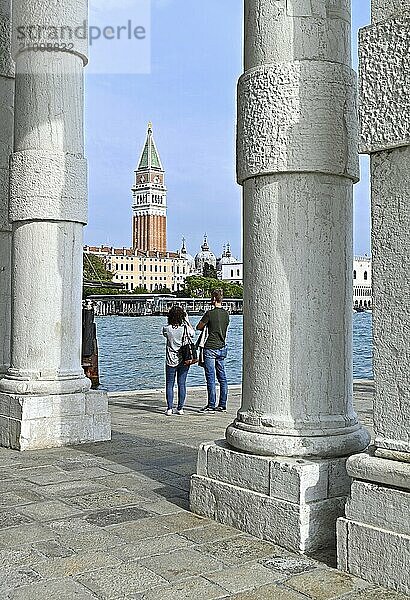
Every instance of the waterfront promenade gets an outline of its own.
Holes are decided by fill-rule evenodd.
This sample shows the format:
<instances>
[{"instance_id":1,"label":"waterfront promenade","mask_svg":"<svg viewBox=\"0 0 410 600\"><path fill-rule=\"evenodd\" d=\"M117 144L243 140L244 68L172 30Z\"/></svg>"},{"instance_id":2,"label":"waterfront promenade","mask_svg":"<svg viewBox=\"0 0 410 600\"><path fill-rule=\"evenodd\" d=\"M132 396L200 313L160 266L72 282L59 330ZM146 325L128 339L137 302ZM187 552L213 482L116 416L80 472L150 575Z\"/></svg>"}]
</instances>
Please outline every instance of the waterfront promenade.
<instances>
[{"instance_id":1,"label":"waterfront promenade","mask_svg":"<svg viewBox=\"0 0 410 600\"><path fill-rule=\"evenodd\" d=\"M240 387L231 387L228 414L202 415L197 410L204 404L205 392L203 388L189 389L186 415L167 417L163 414L164 404L163 393L159 391L116 393L110 394L110 409L113 421L113 441L76 447L20 453L0 448L0 599L5 600L207 600L226 598L237 600L405 600L406 596L378 588L352 576L341 573L314 559L299 556L235 530L191 514L188 509L189 476L196 471L197 448L201 442L221 438L240 404ZM372 387L366 382L355 384L356 407L364 424L372 426ZM332 562L331 556L321 556L319 560Z\"/></svg>"}]
</instances>

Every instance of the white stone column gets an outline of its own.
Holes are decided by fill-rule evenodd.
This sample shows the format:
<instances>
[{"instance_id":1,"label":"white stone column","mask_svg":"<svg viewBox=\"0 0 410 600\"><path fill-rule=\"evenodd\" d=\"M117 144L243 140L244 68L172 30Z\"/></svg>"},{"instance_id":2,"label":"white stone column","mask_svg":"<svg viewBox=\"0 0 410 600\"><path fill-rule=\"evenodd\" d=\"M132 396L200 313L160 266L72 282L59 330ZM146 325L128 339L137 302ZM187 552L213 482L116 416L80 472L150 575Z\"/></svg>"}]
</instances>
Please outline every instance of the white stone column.
<instances>
[{"instance_id":1,"label":"white stone column","mask_svg":"<svg viewBox=\"0 0 410 600\"><path fill-rule=\"evenodd\" d=\"M9 200L9 159L12 151L13 141L13 133L14 75L14 68L11 56L11 0L0 0L0 21L3 25L0 29L0 171L0 377L4 374L9 366L10 358L10 332L11 310L10 296L11 270L11 227L8 216ZM0 405L0 415L3 409Z\"/></svg>"},{"instance_id":2,"label":"white stone column","mask_svg":"<svg viewBox=\"0 0 410 600\"><path fill-rule=\"evenodd\" d=\"M83 39L81 28L87 21L87 0L65 0L51 3L47 0L13 0L13 56L16 66L15 120L14 149L11 160L10 201L10 220L12 224L12 302L11 367L0 383L0 401L9 413L1 419L3 444L20 450L57 446L110 438L110 425L106 396L87 393L91 385L81 368L81 320L83 227L87 220L87 165L84 156L83 123L83 68L87 60L87 39ZM33 41L52 44L46 51L39 51ZM61 34L47 38L50 27ZM67 39L69 27L75 33Z\"/></svg>"},{"instance_id":3,"label":"white stone column","mask_svg":"<svg viewBox=\"0 0 410 600\"><path fill-rule=\"evenodd\" d=\"M350 484L345 472L346 456L366 447L370 437L358 422L352 403L352 206L353 184L358 178L355 74L351 68L349 0L314 2L299 0L245 0L245 73L239 81L238 178L244 189L244 362L242 406L234 423L227 428L226 442L201 448L198 475L192 481L191 502L192 509L298 551L307 552L335 543L335 519L341 515Z\"/></svg>"},{"instance_id":4,"label":"white stone column","mask_svg":"<svg viewBox=\"0 0 410 600\"><path fill-rule=\"evenodd\" d=\"M352 457L347 464L348 472L354 479L350 498L346 508L346 518L338 521L338 555L340 568L376 583L409 593L410 585L410 290L410 69L410 1L372 0L372 24L360 31L360 82L361 152L370 155L371 169L373 282L374 364L375 393L374 410L375 447L368 453Z\"/></svg>"}]
</instances>

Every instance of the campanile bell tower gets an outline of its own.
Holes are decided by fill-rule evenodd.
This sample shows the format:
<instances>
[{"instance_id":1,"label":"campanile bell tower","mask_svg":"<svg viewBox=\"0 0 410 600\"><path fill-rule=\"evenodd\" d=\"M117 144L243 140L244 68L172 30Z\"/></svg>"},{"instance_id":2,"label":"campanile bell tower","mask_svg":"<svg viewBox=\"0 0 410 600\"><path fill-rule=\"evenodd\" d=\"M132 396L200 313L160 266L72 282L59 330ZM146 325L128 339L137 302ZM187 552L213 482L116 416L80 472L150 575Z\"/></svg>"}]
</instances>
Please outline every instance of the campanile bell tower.
<instances>
[{"instance_id":1,"label":"campanile bell tower","mask_svg":"<svg viewBox=\"0 0 410 600\"><path fill-rule=\"evenodd\" d=\"M135 174L135 182L132 189L133 197L133 249L138 251L166 253L166 226L167 192L164 180L165 173L160 158L153 136L152 123L149 123L146 141Z\"/></svg>"}]
</instances>

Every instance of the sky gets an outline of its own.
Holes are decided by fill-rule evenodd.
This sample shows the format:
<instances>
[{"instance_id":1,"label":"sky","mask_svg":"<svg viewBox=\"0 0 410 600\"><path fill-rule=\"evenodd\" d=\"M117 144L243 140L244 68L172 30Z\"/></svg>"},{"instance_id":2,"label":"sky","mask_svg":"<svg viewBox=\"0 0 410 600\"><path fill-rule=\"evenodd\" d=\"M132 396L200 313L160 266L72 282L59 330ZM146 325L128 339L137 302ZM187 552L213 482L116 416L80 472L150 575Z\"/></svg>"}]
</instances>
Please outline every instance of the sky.
<instances>
[{"instance_id":1,"label":"sky","mask_svg":"<svg viewBox=\"0 0 410 600\"><path fill-rule=\"evenodd\" d=\"M196 254L206 232L213 252L220 254L225 243L230 241L234 255L241 258L241 187L236 183L235 168L236 89L238 77L243 73L242 55L243 3L239 0L212 0L188 2L184 0L151 0L150 54L150 73L132 72L118 74L113 67L110 74L96 74L89 70L86 76L86 151L89 164L89 223L85 231L85 243L94 245L107 244L119 247L131 245L132 188L135 168L145 140L147 123L152 120L156 142L166 173L166 184L168 188L168 250L178 250L183 236L187 239L188 252ZM370 253L369 177L367 157L361 157L362 179L355 187L355 254ZM132 12L136 1L149 2L144 0L93 0L100 8L99 22L103 22L106 13L109 25L121 4L121 24L127 16L135 23L138 16ZM370 0L353 0L353 57L357 66L357 30L370 22ZM124 53L124 71L131 71L129 46L116 40L116 48ZM147 70L144 65L134 61L140 71ZM93 52L99 52L96 41Z\"/></svg>"}]
</instances>

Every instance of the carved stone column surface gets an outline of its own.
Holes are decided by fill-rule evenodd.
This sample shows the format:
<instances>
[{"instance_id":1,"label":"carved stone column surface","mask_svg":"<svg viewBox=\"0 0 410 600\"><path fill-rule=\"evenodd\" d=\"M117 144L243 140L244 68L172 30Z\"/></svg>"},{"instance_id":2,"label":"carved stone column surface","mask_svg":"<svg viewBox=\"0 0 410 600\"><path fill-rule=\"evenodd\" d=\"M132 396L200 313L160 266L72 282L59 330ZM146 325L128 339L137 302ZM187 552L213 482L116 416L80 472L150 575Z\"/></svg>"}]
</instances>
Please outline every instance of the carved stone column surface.
<instances>
[{"instance_id":1,"label":"carved stone column surface","mask_svg":"<svg viewBox=\"0 0 410 600\"><path fill-rule=\"evenodd\" d=\"M0 0L0 21L2 25L0 29L0 171L0 377L9 368L10 353L11 293L10 289L11 277L11 227L8 216L9 194L9 159L12 151L13 139L13 127L14 119L13 115L14 95L14 67L11 55L11 0Z\"/></svg>"},{"instance_id":2,"label":"carved stone column surface","mask_svg":"<svg viewBox=\"0 0 410 600\"><path fill-rule=\"evenodd\" d=\"M334 541L334 523L342 511L348 486L339 486L335 497L330 491L320 495L325 478L328 491L345 470L346 456L365 448L370 438L359 422L352 406L352 321L353 183L359 180L355 75L351 68L349 0L328 0L321 2L298 0L245 0L245 72L238 85L238 181L243 185L244 213L244 358L242 405L233 424L227 428L225 460L238 461L250 472L242 485L213 475L210 460L219 449L200 450L206 465L192 484L191 501L193 508L299 551L309 551ZM251 464L268 465L264 457L283 456L284 464L278 469L274 459L265 470L267 523L260 521L260 510L245 511L254 497L249 480L253 479ZM221 500L208 509L200 499L207 487L214 498L221 489ZM295 493L294 487L309 479L310 493ZM233 507L244 497L245 515ZM289 527L291 539L285 542L282 532ZM246 460L235 449L254 457Z\"/></svg>"},{"instance_id":3,"label":"carved stone column surface","mask_svg":"<svg viewBox=\"0 0 410 600\"><path fill-rule=\"evenodd\" d=\"M410 380L409 375L410 353L410 207L410 2L406 0L372 0L372 24L360 31L360 82L361 152L370 154L371 174L373 280L374 367L375 390L374 409L375 447L371 454L354 456L348 462L348 473L355 478L345 517L338 522L339 567L371 581L410 593L410 571L405 566L410 565L410 489Z\"/></svg>"},{"instance_id":4,"label":"carved stone column surface","mask_svg":"<svg viewBox=\"0 0 410 600\"><path fill-rule=\"evenodd\" d=\"M0 398L2 409L0 424L1 444L19 449L50 447L110 438L110 425L106 396L86 395L91 385L81 369L81 319L83 227L87 220L87 165L84 156L83 123L83 67L87 60L87 41L81 33L71 36L69 45L65 38L49 40L50 23L54 31L74 30L87 22L87 0L67 0L51 3L47 0L14 0L13 5L13 56L16 66L14 145L11 163L9 218L12 224L12 299L11 366L0 384Z\"/></svg>"}]
</instances>

